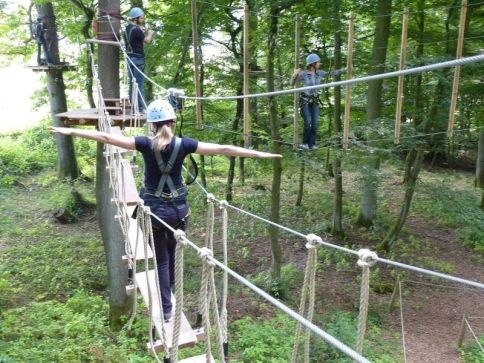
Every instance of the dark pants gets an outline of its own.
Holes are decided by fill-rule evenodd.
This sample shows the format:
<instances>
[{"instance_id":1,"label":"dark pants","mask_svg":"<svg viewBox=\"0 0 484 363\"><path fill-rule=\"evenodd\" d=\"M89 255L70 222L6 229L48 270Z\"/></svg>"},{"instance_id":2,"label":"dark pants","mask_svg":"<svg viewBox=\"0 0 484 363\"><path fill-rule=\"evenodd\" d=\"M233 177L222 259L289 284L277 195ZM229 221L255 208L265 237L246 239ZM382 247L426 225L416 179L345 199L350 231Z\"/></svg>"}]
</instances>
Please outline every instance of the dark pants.
<instances>
[{"instance_id":1,"label":"dark pants","mask_svg":"<svg viewBox=\"0 0 484 363\"><path fill-rule=\"evenodd\" d=\"M310 101L305 99L301 99L301 115L303 119L304 123L303 136L303 144L307 144L310 148L315 145L316 141L316 137L318 124L319 112L319 105L317 101Z\"/></svg>"},{"instance_id":2,"label":"dark pants","mask_svg":"<svg viewBox=\"0 0 484 363\"><path fill-rule=\"evenodd\" d=\"M159 280L163 311L164 315L171 314L172 310L171 295L171 288L174 284L175 280L174 269L175 271L175 257L176 241L173 233L159 221L152 217L153 235ZM145 194L143 198L146 206L150 207L151 212L175 229L180 229L185 230L189 211L189 207L185 197L180 197L170 202L164 202L158 198Z\"/></svg>"},{"instance_id":3,"label":"dark pants","mask_svg":"<svg viewBox=\"0 0 484 363\"><path fill-rule=\"evenodd\" d=\"M138 89L138 111L143 113L144 107L144 91L143 93L144 80L145 62L144 57L140 57L130 56L128 62L129 89L129 98L132 105L133 103L133 77L136 82Z\"/></svg>"},{"instance_id":4,"label":"dark pants","mask_svg":"<svg viewBox=\"0 0 484 363\"><path fill-rule=\"evenodd\" d=\"M36 38L37 44L37 64L39 65L43 65L41 54L43 47L45 58L45 62L46 60L47 64L52 64L52 60L49 53L46 39L42 37L43 38L37 39Z\"/></svg>"}]
</instances>

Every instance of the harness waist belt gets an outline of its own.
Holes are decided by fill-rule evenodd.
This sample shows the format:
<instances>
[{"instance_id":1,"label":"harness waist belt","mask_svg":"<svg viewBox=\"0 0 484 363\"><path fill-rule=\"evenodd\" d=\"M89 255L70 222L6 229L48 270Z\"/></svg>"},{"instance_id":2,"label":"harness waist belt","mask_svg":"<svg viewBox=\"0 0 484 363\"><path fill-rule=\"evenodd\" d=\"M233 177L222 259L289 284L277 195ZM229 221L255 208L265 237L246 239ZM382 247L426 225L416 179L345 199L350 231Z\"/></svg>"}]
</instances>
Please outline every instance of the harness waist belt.
<instances>
[{"instance_id":1,"label":"harness waist belt","mask_svg":"<svg viewBox=\"0 0 484 363\"><path fill-rule=\"evenodd\" d=\"M159 197L161 199L168 200L181 196L185 195L188 193L188 189L186 186L182 186L174 191L174 192L169 193L161 192L161 193ZM156 190L146 190L144 194L153 195L151 196L156 196Z\"/></svg>"}]
</instances>

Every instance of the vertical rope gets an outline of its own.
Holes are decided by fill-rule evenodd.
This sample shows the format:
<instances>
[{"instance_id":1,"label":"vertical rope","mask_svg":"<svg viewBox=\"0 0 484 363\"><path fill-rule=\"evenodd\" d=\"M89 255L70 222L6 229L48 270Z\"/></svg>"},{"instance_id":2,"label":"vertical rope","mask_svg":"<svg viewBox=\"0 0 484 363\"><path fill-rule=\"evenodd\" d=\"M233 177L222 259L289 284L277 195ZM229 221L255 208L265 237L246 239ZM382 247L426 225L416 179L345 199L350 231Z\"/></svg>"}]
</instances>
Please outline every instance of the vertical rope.
<instances>
[{"instance_id":1,"label":"vertical rope","mask_svg":"<svg viewBox=\"0 0 484 363\"><path fill-rule=\"evenodd\" d=\"M221 319L222 333L223 343L228 343L228 331L227 327L228 323L227 302L228 296L228 274L225 269L223 272L223 287L222 296ZM220 202L220 207L222 210L222 229L223 251L223 261L224 265L228 266L228 250L227 246L228 234L228 213L227 208L228 202L224 200Z\"/></svg>"},{"instance_id":2,"label":"vertical rope","mask_svg":"<svg viewBox=\"0 0 484 363\"><path fill-rule=\"evenodd\" d=\"M373 252L367 249L360 249L358 252L359 259L357 265L362 268L362 278L360 296L360 309L358 321L358 330L356 347L356 351L361 354L363 350L363 345L366 328L368 310L369 294L369 268L376 263L377 255Z\"/></svg>"},{"instance_id":3,"label":"vertical rope","mask_svg":"<svg viewBox=\"0 0 484 363\"><path fill-rule=\"evenodd\" d=\"M209 193L207 196L207 221L206 230L205 247L213 251L213 240L214 218L214 202L215 198L214 195ZM199 301L200 313L203 314L203 310L202 307L206 298L206 292L202 286L200 290ZM196 322L199 323L199 321Z\"/></svg>"},{"instance_id":4,"label":"vertical rope","mask_svg":"<svg viewBox=\"0 0 484 363\"><path fill-rule=\"evenodd\" d=\"M399 297L400 311L401 326L402 338L402 345L404 357L404 363L408 362L407 361L406 352L405 333L404 326L403 311L403 307L402 290L401 283L399 280L398 282Z\"/></svg>"},{"instance_id":5,"label":"vertical rope","mask_svg":"<svg viewBox=\"0 0 484 363\"><path fill-rule=\"evenodd\" d=\"M175 264L175 288L176 300L173 335L172 340L172 348L170 356L172 363L177 363L178 359L178 349L181 326L181 318L183 307L183 285L184 271L183 267L184 259L184 248L186 244L185 232L181 230L176 230L174 233L177 243L176 247Z\"/></svg>"},{"instance_id":6,"label":"vertical rope","mask_svg":"<svg viewBox=\"0 0 484 363\"><path fill-rule=\"evenodd\" d=\"M209 262L207 256L212 252L205 247L200 250L199 254L202 259L202 270L201 293L201 297L204 297L201 303L202 323L204 327L205 331L205 354L208 360L211 355L211 342L210 338L211 332L210 326L209 311L209 301L207 301L209 298L208 291L209 277Z\"/></svg>"},{"instance_id":7,"label":"vertical rope","mask_svg":"<svg viewBox=\"0 0 484 363\"><path fill-rule=\"evenodd\" d=\"M301 295L299 311L299 315L305 316L306 306L306 300L309 296L308 313L307 320L311 321L312 320L314 308L315 278L317 255L317 251L316 247L320 244L321 238L314 234L310 234L306 236L307 240L306 247L308 249L308 253L306 265L305 273ZM296 363L299 347L299 343L302 327L301 323L297 321L293 349L291 359L291 363ZM309 341L310 333L308 330L305 335L305 362L309 361Z\"/></svg>"}]
</instances>

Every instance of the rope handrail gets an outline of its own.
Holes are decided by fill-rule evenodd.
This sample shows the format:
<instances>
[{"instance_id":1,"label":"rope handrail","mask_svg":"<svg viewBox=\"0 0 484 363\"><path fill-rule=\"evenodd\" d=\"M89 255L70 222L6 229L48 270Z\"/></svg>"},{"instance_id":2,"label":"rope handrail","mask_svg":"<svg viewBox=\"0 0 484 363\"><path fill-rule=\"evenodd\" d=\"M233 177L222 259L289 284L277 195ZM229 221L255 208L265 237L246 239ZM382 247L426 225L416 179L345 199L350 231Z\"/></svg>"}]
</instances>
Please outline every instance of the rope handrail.
<instances>
[{"instance_id":1,"label":"rope handrail","mask_svg":"<svg viewBox=\"0 0 484 363\"><path fill-rule=\"evenodd\" d=\"M345 80L325 83L319 85L288 89L269 92L244 95L224 96L207 96L199 97L182 95L180 98L191 100L205 100L209 101L222 100L234 100L246 98L267 97L285 94L290 94L300 92L306 90L316 90L326 88L349 85L383 79L408 75L457 66L475 62L484 61L484 54L471 56L442 62L411 68L395 71L383 73Z\"/></svg>"}]
</instances>

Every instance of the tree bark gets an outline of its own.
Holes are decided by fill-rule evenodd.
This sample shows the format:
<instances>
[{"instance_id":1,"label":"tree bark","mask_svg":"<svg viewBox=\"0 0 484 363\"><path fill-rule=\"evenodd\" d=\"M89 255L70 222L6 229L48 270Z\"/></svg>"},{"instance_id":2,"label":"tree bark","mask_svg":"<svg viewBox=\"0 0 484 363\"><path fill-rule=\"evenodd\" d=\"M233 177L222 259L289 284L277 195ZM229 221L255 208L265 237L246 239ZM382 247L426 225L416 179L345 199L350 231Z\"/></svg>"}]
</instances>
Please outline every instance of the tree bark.
<instances>
[{"instance_id":1,"label":"tree bark","mask_svg":"<svg viewBox=\"0 0 484 363\"><path fill-rule=\"evenodd\" d=\"M357 223L368 228L373 225L377 209L377 200L378 178L376 178L380 165L380 156L378 152L370 155L364 171L362 173L362 195L359 215ZM372 52L371 65L371 70L370 74L377 74L385 72L385 64L390 33L391 13L391 0L378 0L375 28L375 33ZM382 100L382 92L383 80L369 81L367 95L367 121L370 125L373 120L377 119L381 116Z\"/></svg>"},{"instance_id":2,"label":"tree bark","mask_svg":"<svg viewBox=\"0 0 484 363\"><path fill-rule=\"evenodd\" d=\"M342 222L343 185L342 180L342 167L341 156L339 152L335 152L334 155L333 165L334 183L334 197L332 223L331 233L336 237L341 238L344 236L344 232ZM333 125L333 129L339 139L337 148L341 148L341 133L342 129L341 118L341 86L334 87L334 104ZM334 34L335 44L334 57L335 65L335 69L340 69L342 64L341 55L341 49L342 43L340 31L338 30ZM333 5L334 29L341 29L340 10L340 0L334 0ZM337 75L334 81L339 81L341 76Z\"/></svg>"},{"instance_id":3,"label":"tree bark","mask_svg":"<svg viewBox=\"0 0 484 363\"><path fill-rule=\"evenodd\" d=\"M379 170L381 158L381 154L377 153L374 155L369 155L369 162L372 162L373 164L368 163L368 165L364 167L362 174L362 189L360 213L358 217L357 224L365 227L369 227L373 225L377 209L377 192L379 183L377 171Z\"/></svg>"},{"instance_id":4,"label":"tree bark","mask_svg":"<svg viewBox=\"0 0 484 363\"><path fill-rule=\"evenodd\" d=\"M98 143L97 150L96 189L97 214L105 251L108 272L109 294L109 304L110 308L109 317L110 325L113 330L119 330L122 326L122 316L128 312L132 302L126 294L126 287L128 276L128 270L122 263L122 257L125 253L123 233L119 224L113 217L118 213L112 201L114 191L110 188L109 173L106 160L103 154L104 144ZM100 44L98 48L99 76L104 98L119 98L119 48ZM108 11L112 14L119 13L120 7L119 0L101 0L98 8ZM120 27L119 20L111 17L116 30ZM110 31L109 25L104 23L108 28L99 31Z\"/></svg>"},{"instance_id":5,"label":"tree bark","mask_svg":"<svg viewBox=\"0 0 484 363\"><path fill-rule=\"evenodd\" d=\"M65 85L63 79L63 71L60 69L49 68L47 72L47 88L49 96L51 116L53 121L53 125L57 127L65 126L57 114L67 111L67 104L65 92ZM79 170L77 162L73 140L71 136L68 136L56 134L58 174L60 179L69 179L73 180L79 178ZM46 29L45 36L51 58L54 65L60 64L59 56L57 31L53 6L49 1L40 5L36 5L38 15L42 20Z\"/></svg>"},{"instance_id":6,"label":"tree bark","mask_svg":"<svg viewBox=\"0 0 484 363\"><path fill-rule=\"evenodd\" d=\"M408 154L406 162L408 166L406 169L408 173L405 179L407 180L405 185L406 189L403 204L400 211L399 217L394 226L379 247L388 252L397 240L404 225L410 209L416 185L421 168L423 159L423 149L414 150L413 148Z\"/></svg>"}]
</instances>

